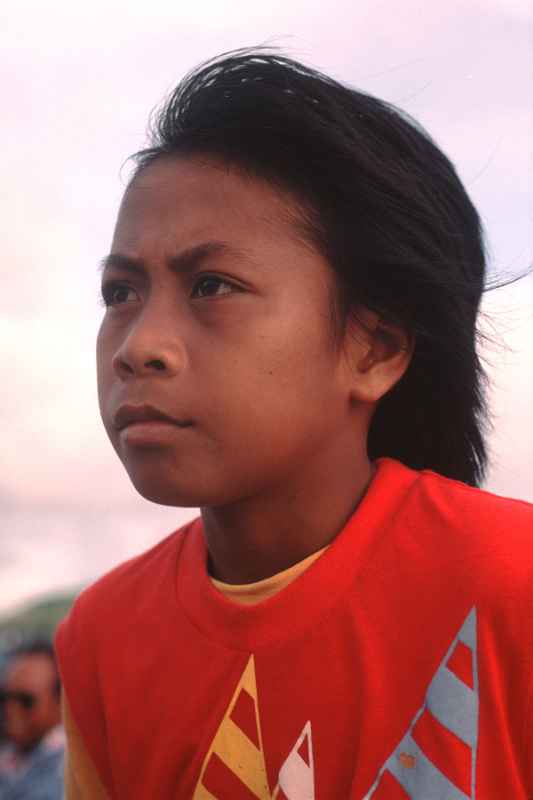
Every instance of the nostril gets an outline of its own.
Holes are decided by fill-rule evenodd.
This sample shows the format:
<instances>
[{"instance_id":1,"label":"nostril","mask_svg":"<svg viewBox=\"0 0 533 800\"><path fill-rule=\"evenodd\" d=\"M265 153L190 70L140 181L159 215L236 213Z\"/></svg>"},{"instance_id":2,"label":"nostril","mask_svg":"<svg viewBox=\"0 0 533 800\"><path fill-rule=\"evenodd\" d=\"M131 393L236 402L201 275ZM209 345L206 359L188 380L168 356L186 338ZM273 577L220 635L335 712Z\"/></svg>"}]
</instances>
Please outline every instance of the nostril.
<instances>
[{"instance_id":1,"label":"nostril","mask_svg":"<svg viewBox=\"0 0 533 800\"><path fill-rule=\"evenodd\" d=\"M120 374L133 374L133 370L129 363L121 359L115 359L114 364L115 370Z\"/></svg>"},{"instance_id":2,"label":"nostril","mask_svg":"<svg viewBox=\"0 0 533 800\"><path fill-rule=\"evenodd\" d=\"M165 370L165 366L163 362L159 359L154 359L148 362L147 362L146 366L150 366L159 371Z\"/></svg>"}]
</instances>

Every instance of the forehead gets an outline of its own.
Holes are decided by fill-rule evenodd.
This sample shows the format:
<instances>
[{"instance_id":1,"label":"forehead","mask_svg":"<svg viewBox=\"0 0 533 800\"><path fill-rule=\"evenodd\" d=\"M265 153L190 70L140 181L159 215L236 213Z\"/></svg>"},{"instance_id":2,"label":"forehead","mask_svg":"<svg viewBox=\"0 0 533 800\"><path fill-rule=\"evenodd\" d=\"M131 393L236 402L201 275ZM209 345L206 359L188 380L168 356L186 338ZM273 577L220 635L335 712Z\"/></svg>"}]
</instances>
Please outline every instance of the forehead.
<instances>
[{"instance_id":1,"label":"forehead","mask_svg":"<svg viewBox=\"0 0 533 800\"><path fill-rule=\"evenodd\" d=\"M228 166L206 158L161 157L140 172L127 189L120 208L114 236L114 249L127 250L144 248L151 249L164 247L171 250L181 245L204 239L231 239L245 246L251 243L265 243L283 234L288 238L301 238L302 212L296 201L287 193L275 188L262 179L247 176Z\"/></svg>"},{"instance_id":2,"label":"forehead","mask_svg":"<svg viewBox=\"0 0 533 800\"><path fill-rule=\"evenodd\" d=\"M8 666L5 679L5 685L11 690L24 690L37 692L49 687L51 682L55 676L55 670L51 661L47 656L41 655L30 655L18 657Z\"/></svg>"}]
</instances>

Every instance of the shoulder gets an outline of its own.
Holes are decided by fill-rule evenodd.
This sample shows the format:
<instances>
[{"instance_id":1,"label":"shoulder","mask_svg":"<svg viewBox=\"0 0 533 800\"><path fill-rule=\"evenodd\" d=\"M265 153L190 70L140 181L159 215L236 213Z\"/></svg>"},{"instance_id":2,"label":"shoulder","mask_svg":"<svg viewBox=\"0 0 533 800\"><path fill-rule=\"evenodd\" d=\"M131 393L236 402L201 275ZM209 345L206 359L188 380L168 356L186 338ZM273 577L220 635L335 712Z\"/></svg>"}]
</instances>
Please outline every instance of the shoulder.
<instances>
[{"instance_id":1,"label":"shoulder","mask_svg":"<svg viewBox=\"0 0 533 800\"><path fill-rule=\"evenodd\" d=\"M521 595L524 602L533 601L533 505L523 500L501 497L488 491L472 487L429 471L420 471L413 483L408 514L411 529L417 529L422 541L430 543L429 550L442 564L451 564L458 577L480 586L485 585L490 593L510 594L516 597Z\"/></svg>"},{"instance_id":2,"label":"shoulder","mask_svg":"<svg viewBox=\"0 0 533 800\"><path fill-rule=\"evenodd\" d=\"M436 521L445 520L449 526L465 528L468 524L475 529L480 528L488 532L516 526L520 535L529 536L533 530L533 504L519 499L503 497L482 489L472 487L459 481L448 478L430 470L415 471L393 459L380 459L380 472L386 475L386 484L392 486L401 486L406 490L402 497L410 505L417 508L420 513L425 513Z\"/></svg>"},{"instance_id":3,"label":"shoulder","mask_svg":"<svg viewBox=\"0 0 533 800\"><path fill-rule=\"evenodd\" d=\"M533 597L533 505L525 501L503 497L447 478L431 471L414 471L391 459L386 459L381 469L391 477L385 484L403 486L393 516L388 522L393 527L398 545L418 563L425 564L427 569L434 569L435 564L458 580L474 583L481 582L495 591L498 586L503 593L508 589L514 594L523 590L525 596Z\"/></svg>"},{"instance_id":4,"label":"shoulder","mask_svg":"<svg viewBox=\"0 0 533 800\"><path fill-rule=\"evenodd\" d=\"M64 750L55 748L51 749L41 745L32 753L20 774L13 777L13 797L25 796L37 797L41 800L52 800L60 796L62 790L63 782Z\"/></svg>"},{"instance_id":5,"label":"shoulder","mask_svg":"<svg viewBox=\"0 0 533 800\"><path fill-rule=\"evenodd\" d=\"M517 543L521 540L531 543L533 531L533 504L519 499L503 497L482 489L472 487L458 481L449 479L430 471L419 472L418 489L420 493L432 507L434 514L445 517L453 525L471 530L473 536L477 531L486 539L505 532Z\"/></svg>"},{"instance_id":6,"label":"shoulder","mask_svg":"<svg viewBox=\"0 0 533 800\"><path fill-rule=\"evenodd\" d=\"M126 628L137 627L140 634L143 624L153 624L152 612L155 607L163 614L166 603L169 607L173 601L175 571L183 540L192 523L188 523L145 552L117 566L80 593L67 616L58 627L55 638L55 646L61 673L64 681L70 671L77 671L76 664L82 661L87 665L98 660L99 652L123 634Z\"/></svg>"},{"instance_id":7,"label":"shoulder","mask_svg":"<svg viewBox=\"0 0 533 800\"><path fill-rule=\"evenodd\" d=\"M131 603L132 596L160 587L162 582L171 577L180 552L182 541L192 523L187 524L170 534L150 549L118 565L81 592L77 598L69 615L67 621L74 615L90 613L92 615L108 615L115 608Z\"/></svg>"},{"instance_id":8,"label":"shoulder","mask_svg":"<svg viewBox=\"0 0 533 800\"><path fill-rule=\"evenodd\" d=\"M78 597L66 618L60 624L55 635L55 646L63 687L75 720L93 761L97 765L105 785L111 786L111 769L106 748L106 709L131 662L132 654L137 652L139 642L148 642L160 628L162 636L166 632L165 624L175 611L175 578L177 565L183 541L192 522L171 534L149 550L117 566L82 592Z\"/></svg>"}]
</instances>

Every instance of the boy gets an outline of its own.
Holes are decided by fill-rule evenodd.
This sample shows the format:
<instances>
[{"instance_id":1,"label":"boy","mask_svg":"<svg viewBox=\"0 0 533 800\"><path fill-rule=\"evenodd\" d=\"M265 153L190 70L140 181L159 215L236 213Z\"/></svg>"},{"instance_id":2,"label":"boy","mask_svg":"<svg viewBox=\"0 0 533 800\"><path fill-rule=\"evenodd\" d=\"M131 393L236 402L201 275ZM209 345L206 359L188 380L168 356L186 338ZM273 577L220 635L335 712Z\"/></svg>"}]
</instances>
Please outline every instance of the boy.
<instances>
[{"instance_id":1,"label":"boy","mask_svg":"<svg viewBox=\"0 0 533 800\"><path fill-rule=\"evenodd\" d=\"M533 613L531 506L475 490L485 467L483 378L475 348L476 318L484 280L485 263L479 219L451 164L426 135L400 111L280 56L242 51L208 63L185 79L162 108L150 148L141 152L118 216L111 252L104 262L102 289L106 310L97 345L100 410L106 430L139 493L157 503L201 507L201 518L106 576L82 594L57 635L70 754L66 797L322 800L470 798L526 800L533 793L531 715Z\"/></svg>"}]
</instances>

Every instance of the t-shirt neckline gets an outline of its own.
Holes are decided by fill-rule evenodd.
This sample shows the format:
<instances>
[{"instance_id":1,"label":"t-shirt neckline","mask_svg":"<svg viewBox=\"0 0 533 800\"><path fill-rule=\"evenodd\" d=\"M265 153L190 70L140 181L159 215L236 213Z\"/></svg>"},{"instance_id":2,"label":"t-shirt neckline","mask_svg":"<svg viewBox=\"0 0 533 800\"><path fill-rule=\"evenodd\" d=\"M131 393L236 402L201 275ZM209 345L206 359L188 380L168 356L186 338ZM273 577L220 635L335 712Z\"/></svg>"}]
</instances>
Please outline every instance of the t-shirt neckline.
<instances>
[{"instance_id":1,"label":"t-shirt neckline","mask_svg":"<svg viewBox=\"0 0 533 800\"><path fill-rule=\"evenodd\" d=\"M377 461L377 470L364 496L353 514L323 555L296 579L278 593L255 605L239 605L229 600L213 586L207 570L207 551L201 518L196 520L185 531L177 567L176 584L177 600L194 626L210 639L230 648L250 652L283 640L305 634L333 607L353 584L361 568L368 562L376 542L384 536L393 519L395 510L418 475L393 459L384 458Z\"/></svg>"}]
</instances>

